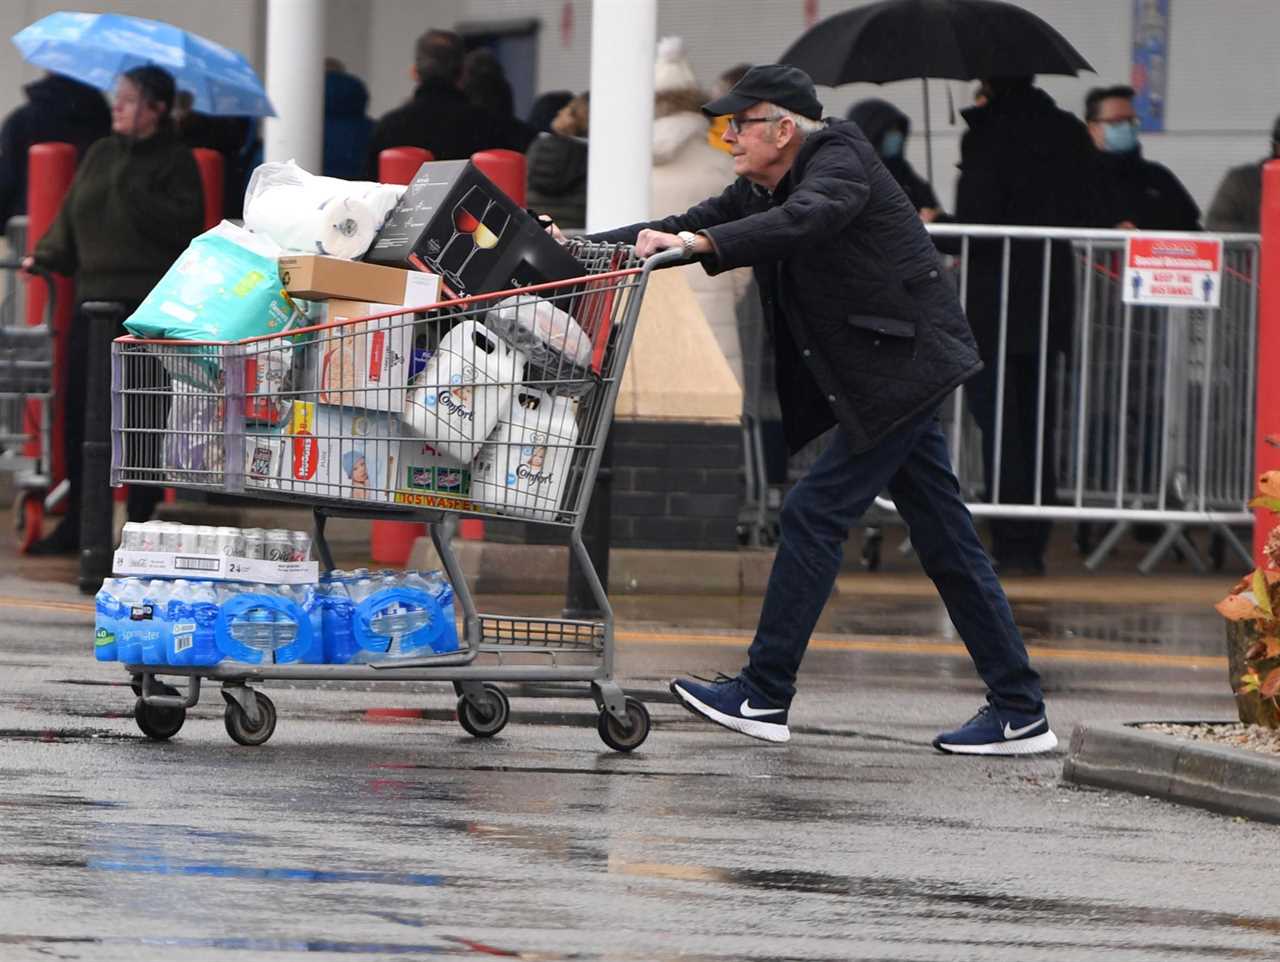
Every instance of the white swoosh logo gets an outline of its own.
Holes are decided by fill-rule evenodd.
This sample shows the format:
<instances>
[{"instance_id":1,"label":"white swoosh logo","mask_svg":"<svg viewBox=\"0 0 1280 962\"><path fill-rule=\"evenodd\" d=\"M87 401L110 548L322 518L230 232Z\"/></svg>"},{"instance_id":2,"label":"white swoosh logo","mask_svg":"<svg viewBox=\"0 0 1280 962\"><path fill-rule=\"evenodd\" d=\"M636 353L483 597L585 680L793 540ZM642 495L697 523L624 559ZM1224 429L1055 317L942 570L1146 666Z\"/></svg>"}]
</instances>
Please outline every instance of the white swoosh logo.
<instances>
[{"instance_id":1,"label":"white swoosh logo","mask_svg":"<svg viewBox=\"0 0 1280 962\"><path fill-rule=\"evenodd\" d=\"M750 718L782 713L785 709L757 709L750 706L749 699L745 699L742 703L739 710L742 716Z\"/></svg>"},{"instance_id":2,"label":"white swoosh logo","mask_svg":"<svg viewBox=\"0 0 1280 962\"><path fill-rule=\"evenodd\" d=\"M1003 733L1006 740L1019 738L1044 724L1045 720L1042 718L1028 725L1016 729L1012 728L1008 722L1004 723Z\"/></svg>"}]
</instances>

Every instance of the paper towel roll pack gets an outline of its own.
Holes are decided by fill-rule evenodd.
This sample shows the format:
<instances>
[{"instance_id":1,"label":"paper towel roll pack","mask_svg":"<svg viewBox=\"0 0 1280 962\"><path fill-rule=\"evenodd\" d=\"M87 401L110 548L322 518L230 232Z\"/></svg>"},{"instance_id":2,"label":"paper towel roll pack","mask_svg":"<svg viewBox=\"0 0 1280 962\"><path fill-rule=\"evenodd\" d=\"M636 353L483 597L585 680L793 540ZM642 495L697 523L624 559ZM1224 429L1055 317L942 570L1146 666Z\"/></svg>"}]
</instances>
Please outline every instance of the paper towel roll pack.
<instances>
[{"instance_id":1,"label":"paper towel roll pack","mask_svg":"<svg viewBox=\"0 0 1280 962\"><path fill-rule=\"evenodd\" d=\"M592 340L573 317L550 300L524 295L503 298L486 313L486 325L527 357L526 381L537 382L542 390L570 396L580 396L595 386L590 368L593 354Z\"/></svg>"},{"instance_id":2,"label":"paper towel roll pack","mask_svg":"<svg viewBox=\"0 0 1280 962\"><path fill-rule=\"evenodd\" d=\"M312 175L291 161L266 163L255 169L245 193L244 218L247 227L272 239L284 249L356 259L365 253L404 192L405 187L371 182L354 182Z\"/></svg>"}]
</instances>

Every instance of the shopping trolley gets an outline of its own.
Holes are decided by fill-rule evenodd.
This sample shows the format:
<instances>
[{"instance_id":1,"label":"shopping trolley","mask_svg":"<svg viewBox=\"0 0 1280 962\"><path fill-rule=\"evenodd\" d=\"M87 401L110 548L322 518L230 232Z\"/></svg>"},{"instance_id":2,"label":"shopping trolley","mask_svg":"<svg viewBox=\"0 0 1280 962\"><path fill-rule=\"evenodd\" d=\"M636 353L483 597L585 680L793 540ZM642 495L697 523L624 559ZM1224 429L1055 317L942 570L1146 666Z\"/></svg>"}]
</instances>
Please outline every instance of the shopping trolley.
<instances>
[{"instance_id":1,"label":"shopping trolley","mask_svg":"<svg viewBox=\"0 0 1280 962\"><path fill-rule=\"evenodd\" d=\"M326 519L333 516L425 521L461 608L460 650L402 660L348 665L227 663L201 669L126 664L135 681L139 726L151 737L170 737L199 699L201 679L222 683L228 733L241 744L262 744L275 729L275 706L250 683L267 680L452 682L460 724L473 736L493 736L507 724L511 707L498 683L587 683L598 710L598 735L615 751L632 751L647 738L651 722L643 702L624 693L613 678L615 642L613 611L582 539L582 528L650 270L681 259L680 251L663 252L641 263L630 247L569 242L585 271L576 279L445 301L427 307L338 320L233 344L119 339L113 345L113 483L164 485L310 505L314 516L314 542L323 570L335 567L325 536ZM479 613L444 528L459 516L539 524L563 530L599 608L592 619L512 617ZM186 677L187 692L156 682L156 675Z\"/></svg>"},{"instance_id":2,"label":"shopping trolley","mask_svg":"<svg viewBox=\"0 0 1280 962\"><path fill-rule=\"evenodd\" d=\"M35 326L26 324L26 285L20 273L21 261L0 261L0 394L0 470L12 472L14 485L13 520L19 551L24 552L40 537L45 511L55 506L57 494L50 494L52 463L51 440L53 389L55 288L51 276L36 269L28 272L34 283L45 285L45 308L43 322Z\"/></svg>"}]
</instances>

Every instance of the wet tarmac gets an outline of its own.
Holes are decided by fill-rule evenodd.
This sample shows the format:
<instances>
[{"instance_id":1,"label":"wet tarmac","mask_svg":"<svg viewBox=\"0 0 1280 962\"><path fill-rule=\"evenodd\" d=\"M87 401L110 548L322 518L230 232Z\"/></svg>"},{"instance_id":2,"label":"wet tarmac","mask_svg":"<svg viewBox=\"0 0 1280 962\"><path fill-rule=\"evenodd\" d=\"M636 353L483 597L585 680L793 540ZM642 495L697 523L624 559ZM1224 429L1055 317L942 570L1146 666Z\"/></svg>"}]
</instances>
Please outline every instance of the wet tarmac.
<instances>
[{"instance_id":1,"label":"wet tarmac","mask_svg":"<svg viewBox=\"0 0 1280 962\"><path fill-rule=\"evenodd\" d=\"M280 712L276 736L260 749L235 746L224 732L222 702L212 684L171 743L149 743L130 718L133 697L119 668L89 658L90 605L44 569L0 574L0 892L0 959L318 959L741 960L1201 960L1273 958L1280 917L1264 896L1276 829L1137 797L1073 788L1060 782L1062 754L1032 759L962 759L938 755L927 744L937 730L963 720L981 701L981 688L929 585L907 571L844 579L810 648L786 746L765 746L706 726L668 701L664 685L672 673L737 669L759 598L619 598L619 676L654 714L650 740L629 757L605 749L589 700L553 686L511 686L513 721L492 741L469 738L453 719L453 694L445 685L276 683L265 687ZM1232 578L1106 578L1009 582L1018 618L1044 677L1054 726L1063 742L1080 719L1230 718L1221 622L1209 606ZM485 611L553 615L561 598L489 597Z\"/></svg>"}]
</instances>

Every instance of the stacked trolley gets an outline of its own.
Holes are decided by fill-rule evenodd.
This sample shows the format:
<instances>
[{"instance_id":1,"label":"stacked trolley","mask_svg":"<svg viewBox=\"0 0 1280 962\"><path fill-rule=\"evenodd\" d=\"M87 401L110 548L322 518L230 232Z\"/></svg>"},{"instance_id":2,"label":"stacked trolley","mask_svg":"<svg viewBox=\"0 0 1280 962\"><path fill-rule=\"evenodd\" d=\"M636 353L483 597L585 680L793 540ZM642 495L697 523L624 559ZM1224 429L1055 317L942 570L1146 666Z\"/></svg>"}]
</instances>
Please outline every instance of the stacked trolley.
<instances>
[{"instance_id":1,"label":"stacked trolley","mask_svg":"<svg viewBox=\"0 0 1280 962\"><path fill-rule=\"evenodd\" d=\"M113 344L113 482L171 486L308 505L314 510L314 542L324 571L335 567L325 537L325 519L336 516L425 522L462 611L457 650L347 664L249 664L226 659L209 666L124 665L135 678L139 726L151 737L170 737L199 699L202 678L221 683L230 735L245 745L267 741L277 717L269 699L250 684L265 680L452 682L461 725L477 738L495 735L509 721L509 701L497 683L587 683L599 711L598 734L614 750L629 751L643 743L651 727L648 711L614 682L614 620L607 596L582 540L582 529L650 270L681 256L673 250L640 262L629 247L576 243L569 247L585 268L579 278L291 330L284 334L232 343L119 339ZM448 537L449 522L459 517L520 521L562 529L599 607L599 619L510 617L479 613ZM156 675L186 677L186 693L157 682Z\"/></svg>"},{"instance_id":2,"label":"stacked trolley","mask_svg":"<svg viewBox=\"0 0 1280 962\"><path fill-rule=\"evenodd\" d=\"M12 472L15 491L13 522L19 550L25 552L40 535L46 509L54 507L59 497L49 493L53 466L52 445L55 288L49 275L39 271L28 272L41 285L44 307L42 323L27 325L26 298L32 295L21 281L20 261L4 261L0 263L3 287L0 291L0 470Z\"/></svg>"}]
</instances>

